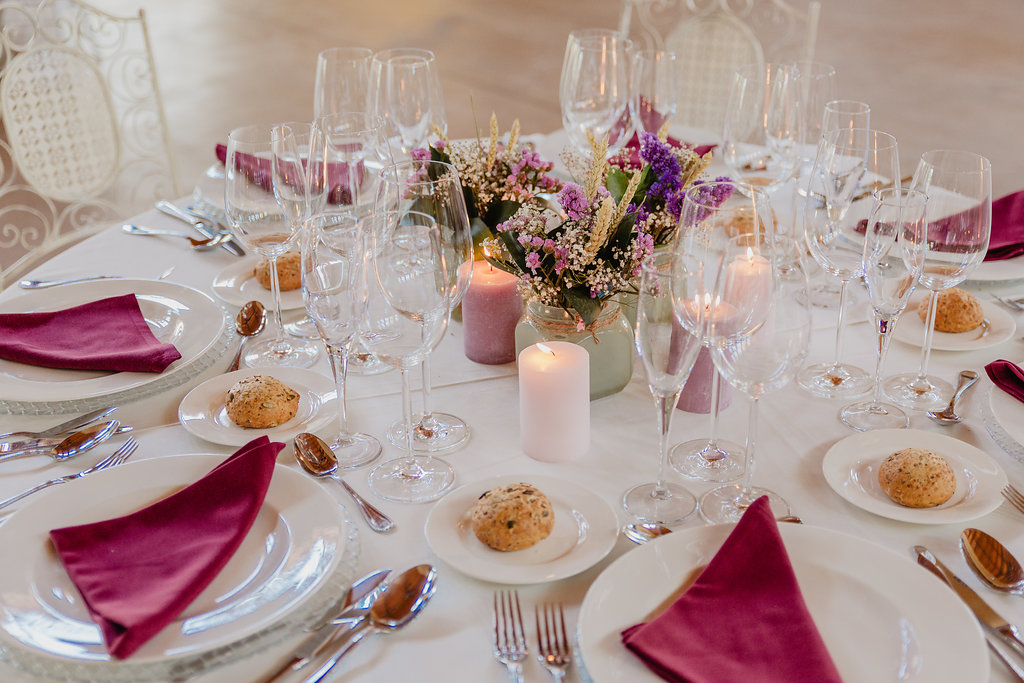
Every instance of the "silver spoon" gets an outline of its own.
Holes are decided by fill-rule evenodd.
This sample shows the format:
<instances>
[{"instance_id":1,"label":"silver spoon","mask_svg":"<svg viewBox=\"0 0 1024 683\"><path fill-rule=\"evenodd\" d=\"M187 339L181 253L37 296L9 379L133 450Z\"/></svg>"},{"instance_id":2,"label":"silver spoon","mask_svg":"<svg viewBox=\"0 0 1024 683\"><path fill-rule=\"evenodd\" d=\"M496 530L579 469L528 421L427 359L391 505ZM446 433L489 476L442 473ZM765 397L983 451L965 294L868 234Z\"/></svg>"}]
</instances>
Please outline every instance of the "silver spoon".
<instances>
[{"instance_id":1,"label":"silver spoon","mask_svg":"<svg viewBox=\"0 0 1024 683\"><path fill-rule=\"evenodd\" d=\"M0 462L31 454L47 454L55 460L65 460L76 456L96 446L109 438L119 430L121 424L116 420L111 420L86 427L63 438L38 439L4 444L0 452Z\"/></svg>"},{"instance_id":2,"label":"silver spoon","mask_svg":"<svg viewBox=\"0 0 1024 683\"><path fill-rule=\"evenodd\" d=\"M960 540L961 551L969 566L981 580L994 589L1017 594L1024 594L1024 570L1011 552L996 539L984 532L974 528L967 528L962 532Z\"/></svg>"},{"instance_id":3,"label":"silver spoon","mask_svg":"<svg viewBox=\"0 0 1024 683\"><path fill-rule=\"evenodd\" d=\"M666 526L655 523L645 523L637 522L626 525L623 530L623 534L630 540L636 543L641 544L658 537L672 533L672 529ZM776 519L780 522L803 524L802 519L794 515L786 515Z\"/></svg>"},{"instance_id":4,"label":"silver spoon","mask_svg":"<svg viewBox=\"0 0 1024 683\"><path fill-rule=\"evenodd\" d=\"M337 481L350 494L370 528L377 532L384 533L391 531L395 525L390 518L365 500L340 477L335 476L338 467L336 457L325 442L314 434L304 432L299 434L295 438L295 456L300 465L309 473L318 477L329 477Z\"/></svg>"},{"instance_id":5,"label":"silver spoon","mask_svg":"<svg viewBox=\"0 0 1024 683\"><path fill-rule=\"evenodd\" d=\"M236 332L243 338L226 372L238 371L245 342L244 337L254 336L262 332L266 325L267 317L263 304L254 300L244 304L236 317Z\"/></svg>"},{"instance_id":6,"label":"silver spoon","mask_svg":"<svg viewBox=\"0 0 1024 683\"><path fill-rule=\"evenodd\" d=\"M946 408L940 412L934 411L927 411L926 415L931 419L937 423L944 426L950 426L959 423L962 419L955 411L955 407L957 402L964 392L977 381L979 375L975 372L970 370L965 370L960 372L958 386Z\"/></svg>"},{"instance_id":7,"label":"silver spoon","mask_svg":"<svg viewBox=\"0 0 1024 683\"><path fill-rule=\"evenodd\" d=\"M122 225L122 231L127 234L146 236L172 236L182 238L188 241L193 248L199 251L203 251L215 248L231 239L231 234L226 232L219 232L208 238L198 239L175 231L148 229L129 224Z\"/></svg>"},{"instance_id":8,"label":"silver spoon","mask_svg":"<svg viewBox=\"0 0 1024 683\"><path fill-rule=\"evenodd\" d=\"M371 604L367 620L328 658L321 664L313 675L305 679L305 683L316 683L322 680L334 667L342 657L350 651L367 635L393 632L403 627L422 611L436 590L436 571L431 565L423 564L409 569L387 585L379 597Z\"/></svg>"}]
</instances>

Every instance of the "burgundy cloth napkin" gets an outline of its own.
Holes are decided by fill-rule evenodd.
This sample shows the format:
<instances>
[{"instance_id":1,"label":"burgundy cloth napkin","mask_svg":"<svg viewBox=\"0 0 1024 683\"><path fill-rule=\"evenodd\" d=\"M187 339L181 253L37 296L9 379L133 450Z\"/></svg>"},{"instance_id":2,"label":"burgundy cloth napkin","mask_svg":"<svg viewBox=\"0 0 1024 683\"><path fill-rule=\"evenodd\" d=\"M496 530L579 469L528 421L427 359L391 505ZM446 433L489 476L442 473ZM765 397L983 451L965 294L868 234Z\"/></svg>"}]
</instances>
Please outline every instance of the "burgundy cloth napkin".
<instances>
[{"instance_id":1,"label":"burgundy cloth napkin","mask_svg":"<svg viewBox=\"0 0 1024 683\"><path fill-rule=\"evenodd\" d=\"M197 482L149 506L119 518L84 525L51 530L49 535L60 559L81 595L93 621L100 625L108 651L117 658L127 658L174 619L207 587L231 558L247 534L260 509L271 480L277 453L285 446L262 436L244 446Z\"/></svg>"},{"instance_id":2,"label":"burgundy cloth napkin","mask_svg":"<svg viewBox=\"0 0 1024 683\"><path fill-rule=\"evenodd\" d=\"M55 368L147 372L160 372L182 356L173 345L160 342L152 333L144 318L135 294L107 298L57 311L45 312L0 314L0 357L22 363Z\"/></svg>"},{"instance_id":3,"label":"burgundy cloth napkin","mask_svg":"<svg viewBox=\"0 0 1024 683\"><path fill-rule=\"evenodd\" d=\"M1024 254L1024 189L996 200L992 204L992 211L991 234L988 251L984 260L991 261L1008 259Z\"/></svg>"},{"instance_id":4,"label":"burgundy cloth napkin","mask_svg":"<svg viewBox=\"0 0 1024 683\"><path fill-rule=\"evenodd\" d=\"M640 157L640 143L638 134L634 133L623 149L620 154L624 155L629 166L637 169L642 168L643 162ZM681 141L673 137L669 136L666 141L672 146L677 148L682 147L688 147L693 149L695 153L702 156L709 151L713 150L717 146L714 144L710 144L695 146L689 143Z\"/></svg>"},{"instance_id":5,"label":"burgundy cloth napkin","mask_svg":"<svg viewBox=\"0 0 1024 683\"><path fill-rule=\"evenodd\" d=\"M1024 402L1024 371L1017 365L1007 360L999 359L986 365L985 370L990 379L1002 390L1020 401Z\"/></svg>"},{"instance_id":6,"label":"burgundy cloth napkin","mask_svg":"<svg viewBox=\"0 0 1024 683\"><path fill-rule=\"evenodd\" d=\"M760 497L747 511L694 584L666 611L648 623L635 625L622 632L622 642L664 680L681 683L734 683L738 681L756 681L760 683L841 683L841 678L807 610L766 497Z\"/></svg>"},{"instance_id":7,"label":"burgundy cloth napkin","mask_svg":"<svg viewBox=\"0 0 1024 683\"><path fill-rule=\"evenodd\" d=\"M349 164L341 162L329 162L327 166L327 201L333 204L342 205L351 204L351 189L349 175ZM268 192L273 192L273 169L271 160L239 152L236 156L236 165L243 174L255 182ZM216 156L222 164L226 163L227 147L222 144L216 144ZM360 183L365 179L365 170L361 161L357 164L358 174L352 181Z\"/></svg>"}]
</instances>

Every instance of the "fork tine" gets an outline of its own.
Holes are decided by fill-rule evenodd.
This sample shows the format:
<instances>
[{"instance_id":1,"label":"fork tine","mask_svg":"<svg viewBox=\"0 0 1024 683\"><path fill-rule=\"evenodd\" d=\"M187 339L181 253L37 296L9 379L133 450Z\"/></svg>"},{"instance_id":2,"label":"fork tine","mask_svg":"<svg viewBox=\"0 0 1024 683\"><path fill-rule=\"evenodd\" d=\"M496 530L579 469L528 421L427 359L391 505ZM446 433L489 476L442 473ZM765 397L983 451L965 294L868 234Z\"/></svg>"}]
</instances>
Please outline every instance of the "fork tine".
<instances>
[{"instance_id":1,"label":"fork tine","mask_svg":"<svg viewBox=\"0 0 1024 683\"><path fill-rule=\"evenodd\" d=\"M1020 512L1024 513L1024 496L1011 484L1007 484L1002 491L1003 497Z\"/></svg>"},{"instance_id":2,"label":"fork tine","mask_svg":"<svg viewBox=\"0 0 1024 683\"><path fill-rule=\"evenodd\" d=\"M524 650L526 649L526 642L523 622L518 595L518 591L511 591L515 606L515 612L513 616L513 632L516 638L516 646Z\"/></svg>"},{"instance_id":3,"label":"fork tine","mask_svg":"<svg viewBox=\"0 0 1024 683\"><path fill-rule=\"evenodd\" d=\"M570 654L569 643L565 627L564 611L564 607L562 603L558 603L558 620L560 624L560 633L561 639L559 645L559 654L568 656Z\"/></svg>"}]
</instances>

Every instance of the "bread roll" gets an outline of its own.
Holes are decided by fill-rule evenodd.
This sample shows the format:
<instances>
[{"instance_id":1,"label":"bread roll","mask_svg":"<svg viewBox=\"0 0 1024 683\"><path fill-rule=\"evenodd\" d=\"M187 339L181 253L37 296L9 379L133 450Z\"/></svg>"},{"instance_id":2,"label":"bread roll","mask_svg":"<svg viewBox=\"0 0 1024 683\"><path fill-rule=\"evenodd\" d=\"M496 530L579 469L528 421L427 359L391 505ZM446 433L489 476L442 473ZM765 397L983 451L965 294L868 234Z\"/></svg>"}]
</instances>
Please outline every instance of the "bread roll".
<instances>
[{"instance_id":1,"label":"bread roll","mask_svg":"<svg viewBox=\"0 0 1024 683\"><path fill-rule=\"evenodd\" d=\"M550 535L554 524L554 511L548 498L534 487L525 483L514 483L493 488L481 495L472 512L472 528L479 541L498 551L513 551L531 547Z\"/></svg>"},{"instance_id":2,"label":"bread roll","mask_svg":"<svg viewBox=\"0 0 1024 683\"><path fill-rule=\"evenodd\" d=\"M952 288L939 292L938 296L934 326L935 331L951 333L958 333L972 330L978 327L984 319L984 312L980 303L972 294L958 288ZM922 322L927 323L927 316L930 296L920 302L917 310Z\"/></svg>"},{"instance_id":3,"label":"bread roll","mask_svg":"<svg viewBox=\"0 0 1024 683\"><path fill-rule=\"evenodd\" d=\"M906 448L892 454L881 464L878 474L879 483L887 495L896 502L907 507L920 508L934 507L946 502L952 497L956 489L956 479L953 469L945 459L928 450L916 448Z\"/></svg>"},{"instance_id":4,"label":"bread roll","mask_svg":"<svg viewBox=\"0 0 1024 683\"><path fill-rule=\"evenodd\" d=\"M227 415L234 422L244 428L264 429L278 426L286 422L297 414L299 399L299 394L295 391L275 378L261 375L254 375L240 380L229 390L226 403Z\"/></svg>"},{"instance_id":5,"label":"bread roll","mask_svg":"<svg viewBox=\"0 0 1024 683\"><path fill-rule=\"evenodd\" d=\"M301 256L299 252L289 251L279 257L277 263L280 291L288 291L301 288ZM269 261L265 259L261 259L254 268L254 277L266 290L271 288Z\"/></svg>"}]
</instances>

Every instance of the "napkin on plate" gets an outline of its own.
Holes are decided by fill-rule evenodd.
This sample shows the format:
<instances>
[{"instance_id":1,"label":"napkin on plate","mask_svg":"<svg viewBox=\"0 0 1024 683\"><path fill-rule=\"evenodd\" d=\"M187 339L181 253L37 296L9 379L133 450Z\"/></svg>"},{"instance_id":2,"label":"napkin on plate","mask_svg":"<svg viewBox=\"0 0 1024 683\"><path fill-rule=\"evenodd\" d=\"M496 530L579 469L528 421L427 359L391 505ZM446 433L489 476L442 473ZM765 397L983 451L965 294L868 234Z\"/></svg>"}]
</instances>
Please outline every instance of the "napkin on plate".
<instances>
[{"instance_id":1,"label":"napkin on plate","mask_svg":"<svg viewBox=\"0 0 1024 683\"><path fill-rule=\"evenodd\" d=\"M815 683L842 682L806 607L766 496L753 503L693 585L663 613L649 622L633 626L622 632L622 642L662 679L682 683L721 683L753 680L762 683Z\"/></svg>"},{"instance_id":2,"label":"napkin on plate","mask_svg":"<svg viewBox=\"0 0 1024 683\"><path fill-rule=\"evenodd\" d=\"M991 261L1008 259L1024 254L1024 189L996 200L992 204L992 212L991 233L988 251L984 260Z\"/></svg>"},{"instance_id":3,"label":"napkin on plate","mask_svg":"<svg viewBox=\"0 0 1024 683\"><path fill-rule=\"evenodd\" d=\"M1020 401L1024 402L1024 371L1017 365L1007 360L999 359L986 365L985 370L990 379L1002 390Z\"/></svg>"},{"instance_id":4,"label":"napkin on plate","mask_svg":"<svg viewBox=\"0 0 1024 683\"><path fill-rule=\"evenodd\" d=\"M106 298L53 312L14 313L0 314L0 357L22 363L55 368L145 372L160 372L182 356L173 345L160 342L153 334L144 318L135 294Z\"/></svg>"},{"instance_id":5,"label":"napkin on plate","mask_svg":"<svg viewBox=\"0 0 1024 683\"><path fill-rule=\"evenodd\" d=\"M50 537L60 559L81 595L93 621L100 626L108 651L117 658L127 658L173 620L207 587L231 558L247 534L262 505L272 477L277 453L285 446L262 436L248 443L198 481L161 500L126 516L85 525L50 530Z\"/></svg>"},{"instance_id":6,"label":"napkin on plate","mask_svg":"<svg viewBox=\"0 0 1024 683\"><path fill-rule=\"evenodd\" d=\"M349 174L349 164L342 162L327 162L327 201L332 204L341 205L351 204L351 182L361 183L365 176L365 170L361 161L357 164L358 176L350 181ZM268 192L273 192L273 169L271 160L239 152L236 156L236 164L243 174ZM216 144L216 156L222 164L226 163L227 147L222 144Z\"/></svg>"}]
</instances>

